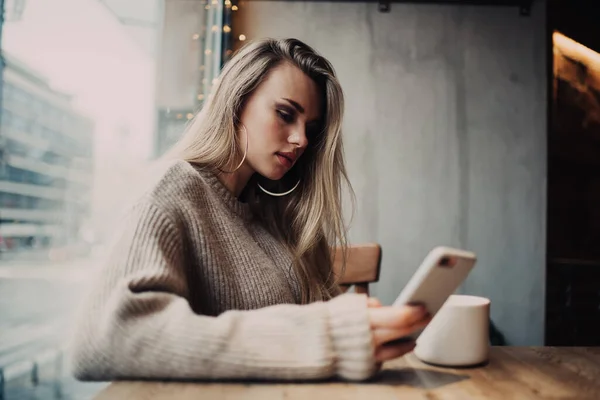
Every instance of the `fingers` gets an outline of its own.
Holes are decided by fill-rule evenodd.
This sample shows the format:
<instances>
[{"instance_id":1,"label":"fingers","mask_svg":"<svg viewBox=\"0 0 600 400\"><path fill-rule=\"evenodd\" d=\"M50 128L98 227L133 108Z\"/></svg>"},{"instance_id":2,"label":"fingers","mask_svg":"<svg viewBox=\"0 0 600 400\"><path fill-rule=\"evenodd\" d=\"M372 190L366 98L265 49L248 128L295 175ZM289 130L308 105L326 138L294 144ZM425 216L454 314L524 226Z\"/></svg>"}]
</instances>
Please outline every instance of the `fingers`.
<instances>
[{"instance_id":1,"label":"fingers","mask_svg":"<svg viewBox=\"0 0 600 400\"><path fill-rule=\"evenodd\" d=\"M414 341L403 343L395 345L385 346L381 346L376 348L375 357L376 362L380 363L400 357L413 350L416 345Z\"/></svg>"},{"instance_id":2,"label":"fingers","mask_svg":"<svg viewBox=\"0 0 600 400\"><path fill-rule=\"evenodd\" d=\"M379 346L383 344L402 337L408 334L404 332L400 332L395 329L374 329L373 332L373 339L375 346Z\"/></svg>"},{"instance_id":3,"label":"fingers","mask_svg":"<svg viewBox=\"0 0 600 400\"><path fill-rule=\"evenodd\" d=\"M374 328L401 329L414 324L426 317L427 313L426 309L421 306L405 306L400 308L394 307L388 307L370 308L369 312L371 327Z\"/></svg>"},{"instance_id":4,"label":"fingers","mask_svg":"<svg viewBox=\"0 0 600 400\"><path fill-rule=\"evenodd\" d=\"M382 368L383 364L382 362L376 362L375 365L375 372L379 372Z\"/></svg>"},{"instance_id":5,"label":"fingers","mask_svg":"<svg viewBox=\"0 0 600 400\"><path fill-rule=\"evenodd\" d=\"M413 350L415 346L414 340L404 341L396 341L405 337L418 330L425 328L432 318L424 307L420 306L406 306L398 308L394 307L382 307L377 299L369 299L369 314L373 336L373 340L376 348L375 355L376 362L380 363L400 357Z\"/></svg>"},{"instance_id":6,"label":"fingers","mask_svg":"<svg viewBox=\"0 0 600 400\"><path fill-rule=\"evenodd\" d=\"M414 324L397 329L379 328L373 329L373 339L376 347L377 346L409 335L415 331L424 328L431 321L431 317L428 314L427 316Z\"/></svg>"},{"instance_id":7,"label":"fingers","mask_svg":"<svg viewBox=\"0 0 600 400\"><path fill-rule=\"evenodd\" d=\"M376 298L371 297L369 298L368 299L368 304L367 302L368 307L373 308L383 307L380 301Z\"/></svg>"}]
</instances>

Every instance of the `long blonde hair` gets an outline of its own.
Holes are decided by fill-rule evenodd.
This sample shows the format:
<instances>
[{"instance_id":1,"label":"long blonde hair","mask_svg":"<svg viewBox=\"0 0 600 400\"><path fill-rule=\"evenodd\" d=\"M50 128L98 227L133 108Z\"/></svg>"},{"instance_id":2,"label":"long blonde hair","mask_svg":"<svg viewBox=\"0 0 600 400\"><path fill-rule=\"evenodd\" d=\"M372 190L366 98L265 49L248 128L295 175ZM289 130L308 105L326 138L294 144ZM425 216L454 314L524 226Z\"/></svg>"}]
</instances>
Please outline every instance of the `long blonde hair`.
<instances>
[{"instance_id":1,"label":"long blonde hair","mask_svg":"<svg viewBox=\"0 0 600 400\"><path fill-rule=\"evenodd\" d=\"M207 168L218 171L237 163L243 155L244 148L239 142L239 119L244 103L265 78L271 69L283 62L291 63L315 81L323 97L324 111L321 132L309 146L293 168L278 182L270 182L271 187L280 192L289 189L300 179L301 183L295 191L285 197L272 197L257 189L257 182L266 180L255 173L242 193L249 204L254 214L271 233L285 244L293 256L293 263L300 283L303 303L328 299L340 292L332 267L332 246L339 246L345 250L347 246L346 233L342 210L342 185L346 183L353 205L354 196L345 168L341 132L344 104L343 93L331 63L306 44L296 39L263 39L246 44L225 65L205 105L188 126L182 138L171 151L170 155Z\"/></svg>"}]
</instances>

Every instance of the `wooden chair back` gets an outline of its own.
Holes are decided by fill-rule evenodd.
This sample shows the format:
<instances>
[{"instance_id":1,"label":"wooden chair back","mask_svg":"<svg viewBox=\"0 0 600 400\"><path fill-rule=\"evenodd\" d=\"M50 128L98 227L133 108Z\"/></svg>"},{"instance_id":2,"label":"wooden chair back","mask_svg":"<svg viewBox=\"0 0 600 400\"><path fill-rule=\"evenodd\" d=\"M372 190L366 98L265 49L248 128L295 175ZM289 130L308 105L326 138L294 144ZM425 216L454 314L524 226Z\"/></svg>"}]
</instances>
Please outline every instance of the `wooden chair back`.
<instances>
[{"instance_id":1,"label":"wooden chair back","mask_svg":"<svg viewBox=\"0 0 600 400\"><path fill-rule=\"evenodd\" d=\"M380 272L382 251L380 245L376 243L348 245L346 257L346 268L342 275L343 253L340 247L335 249L333 267L337 276L341 276L340 282L343 290L346 291L354 284L356 293L364 293L369 295L369 283L378 281Z\"/></svg>"}]
</instances>

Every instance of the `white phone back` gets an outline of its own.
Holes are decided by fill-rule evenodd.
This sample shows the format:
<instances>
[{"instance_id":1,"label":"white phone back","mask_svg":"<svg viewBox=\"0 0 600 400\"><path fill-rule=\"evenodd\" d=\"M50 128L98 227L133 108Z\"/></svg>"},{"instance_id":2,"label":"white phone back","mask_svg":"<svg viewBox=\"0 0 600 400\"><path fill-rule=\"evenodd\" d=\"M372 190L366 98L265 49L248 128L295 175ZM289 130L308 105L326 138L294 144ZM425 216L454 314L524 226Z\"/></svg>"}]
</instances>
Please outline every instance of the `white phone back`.
<instances>
[{"instance_id":1,"label":"white phone back","mask_svg":"<svg viewBox=\"0 0 600 400\"><path fill-rule=\"evenodd\" d=\"M428 255L395 301L394 306L404 305L414 303L424 304L430 314L433 316L437 313L445 302L456 290L466 278L476 262L476 257L474 253L463 250L446 247L435 247ZM456 261L456 265L449 267L443 267L439 265L440 261L445 257L451 257Z\"/></svg>"}]
</instances>

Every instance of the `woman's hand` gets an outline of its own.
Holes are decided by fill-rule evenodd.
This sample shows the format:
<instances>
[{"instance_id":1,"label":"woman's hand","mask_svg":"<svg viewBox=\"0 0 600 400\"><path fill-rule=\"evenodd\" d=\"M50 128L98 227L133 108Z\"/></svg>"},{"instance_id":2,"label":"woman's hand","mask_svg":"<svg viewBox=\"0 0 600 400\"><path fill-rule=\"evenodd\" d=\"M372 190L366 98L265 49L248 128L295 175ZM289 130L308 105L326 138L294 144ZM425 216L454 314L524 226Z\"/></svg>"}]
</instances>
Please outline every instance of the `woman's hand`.
<instances>
[{"instance_id":1,"label":"woman's hand","mask_svg":"<svg viewBox=\"0 0 600 400\"><path fill-rule=\"evenodd\" d=\"M373 298L368 298L368 308L371 329L375 346L375 357L376 361L379 365L383 362L397 358L411 351L415 346L414 340L398 343L388 343L404 337L419 329L423 328L430 322L431 318L426 309L421 306L383 307L377 299Z\"/></svg>"}]
</instances>

